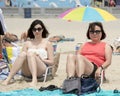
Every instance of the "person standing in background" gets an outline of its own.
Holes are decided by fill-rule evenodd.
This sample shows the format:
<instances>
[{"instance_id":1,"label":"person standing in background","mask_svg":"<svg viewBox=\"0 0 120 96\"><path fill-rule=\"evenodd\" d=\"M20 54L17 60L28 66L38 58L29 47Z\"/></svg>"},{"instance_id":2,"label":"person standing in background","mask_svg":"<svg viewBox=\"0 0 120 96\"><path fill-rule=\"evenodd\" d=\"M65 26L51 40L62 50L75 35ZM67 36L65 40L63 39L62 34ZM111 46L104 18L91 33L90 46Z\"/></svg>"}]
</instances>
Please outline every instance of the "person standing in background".
<instances>
[{"instance_id":1,"label":"person standing in background","mask_svg":"<svg viewBox=\"0 0 120 96\"><path fill-rule=\"evenodd\" d=\"M114 0L110 0L109 3L110 8L111 7L115 7L116 5L116 4Z\"/></svg>"},{"instance_id":2,"label":"person standing in background","mask_svg":"<svg viewBox=\"0 0 120 96\"><path fill-rule=\"evenodd\" d=\"M11 0L5 0L5 6L8 7L12 6L12 4Z\"/></svg>"},{"instance_id":3,"label":"person standing in background","mask_svg":"<svg viewBox=\"0 0 120 96\"><path fill-rule=\"evenodd\" d=\"M1 8L0 8L0 59L2 59L2 41L1 43L2 39L2 36L1 35L5 35L3 34L8 31L7 30L5 23L3 14Z\"/></svg>"}]
</instances>

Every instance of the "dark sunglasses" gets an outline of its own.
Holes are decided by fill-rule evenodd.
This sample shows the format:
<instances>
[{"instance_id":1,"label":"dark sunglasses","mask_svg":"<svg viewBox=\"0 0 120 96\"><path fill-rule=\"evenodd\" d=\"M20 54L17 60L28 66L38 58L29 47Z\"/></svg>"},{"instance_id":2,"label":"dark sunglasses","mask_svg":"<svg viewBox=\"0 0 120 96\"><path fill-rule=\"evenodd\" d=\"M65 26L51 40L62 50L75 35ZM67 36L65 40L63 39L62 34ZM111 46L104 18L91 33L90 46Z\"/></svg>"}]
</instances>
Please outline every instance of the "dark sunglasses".
<instances>
[{"instance_id":1,"label":"dark sunglasses","mask_svg":"<svg viewBox=\"0 0 120 96\"><path fill-rule=\"evenodd\" d=\"M33 31L36 32L37 30L40 31L44 28L39 28L41 27L37 28L33 28Z\"/></svg>"},{"instance_id":2,"label":"dark sunglasses","mask_svg":"<svg viewBox=\"0 0 120 96\"><path fill-rule=\"evenodd\" d=\"M98 34L102 31L100 30L96 30L94 31L90 31L91 34L95 34L94 33Z\"/></svg>"}]
</instances>

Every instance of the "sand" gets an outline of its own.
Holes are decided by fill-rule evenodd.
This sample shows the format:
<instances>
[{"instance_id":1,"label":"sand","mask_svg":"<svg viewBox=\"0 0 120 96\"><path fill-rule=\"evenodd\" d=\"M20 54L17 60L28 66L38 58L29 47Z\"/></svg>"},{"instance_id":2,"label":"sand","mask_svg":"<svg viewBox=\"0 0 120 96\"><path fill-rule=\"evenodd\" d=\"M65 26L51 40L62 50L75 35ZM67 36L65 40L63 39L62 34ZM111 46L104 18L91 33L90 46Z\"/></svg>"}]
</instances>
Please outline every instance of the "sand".
<instances>
[{"instance_id":1,"label":"sand","mask_svg":"<svg viewBox=\"0 0 120 96\"><path fill-rule=\"evenodd\" d=\"M50 33L50 36L57 35L63 35L67 38L73 38L76 40L72 42L62 42L58 43L57 49L58 50L56 51L61 53L60 58L59 66L55 76L54 79L51 80L44 83L43 82L39 82L36 88L38 89L39 88L42 86L47 86L51 84L58 85L56 86L60 87L63 81L66 77L66 73L65 69L66 65L66 58L68 53L76 51L75 50L75 45L80 42L84 42L87 41L86 36L86 32L88 27L88 23L84 22L76 22L70 21L72 22L65 21L61 19L53 18L40 18L38 19L42 19L48 29ZM112 62L111 66L105 71L107 79L110 81L101 85L102 89L112 90L116 88L120 90L120 75L119 77L120 69L119 71L120 65L120 55L113 55ZM32 21L39 18L31 18L27 19L21 18L5 18L5 21L7 26L8 32L16 34L20 37L20 34L23 32L27 31ZM120 37L120 20L118 19L117 21L105 22L103 22L104 28L107 35L107 38L103 41L105 41L110 44L113 45L114 40L116 37ZM0 85L0 90L3 91L17 90L19 89L30 88L29 83L24 80L19 80L17 79L14 83L6 86ZM2 82L1 80L0 83Z\"/></svg>"}]
</instances>

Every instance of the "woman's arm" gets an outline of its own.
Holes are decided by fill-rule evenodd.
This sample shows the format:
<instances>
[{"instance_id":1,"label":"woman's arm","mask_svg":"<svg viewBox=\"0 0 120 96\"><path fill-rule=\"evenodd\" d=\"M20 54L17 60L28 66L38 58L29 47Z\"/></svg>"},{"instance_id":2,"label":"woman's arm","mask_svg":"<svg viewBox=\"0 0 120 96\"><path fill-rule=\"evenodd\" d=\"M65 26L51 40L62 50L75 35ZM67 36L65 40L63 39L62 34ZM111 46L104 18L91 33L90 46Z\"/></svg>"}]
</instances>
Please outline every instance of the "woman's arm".
<instances>
[{"instance_id":1,"label":"woman's arm","mask_svg":"<svg viewBox=\"0 0 120 96\"><path fill-rule=\"evenodd\" d=\"M24 43L24 44L22 48L22 52L23 51L27 52L29 43L31 41L27 41L25 42Z\"/></svg>"},{"instance_id":2,"label":"woman's arm","mask_svg":"<svg viewBox=\"0 0 120 96\"><path fill-rule=\"evenodd\" d=\"M81 44L78 51L77 50L77 54L81 54L81 50L85 43L81 43Z\"/></svg>"},{"instance_id":3,"label":"woman's arm","mask_svg":"<svg viewBox=\"0 0 120 96\"><path fill-rule=\"evenodd\" d=\"M113 51L110 45L106 44L105 49L105 56L106 60L102 65L103 69L105 69L111 64L112 58L112 53Z\"/></svg>"},{"instance_id":4,"label":"woman's arm","mask_svg":"<svg viewBox=\"0 0 120 96\"><path fill-rule=\"evenodd\" d=\"M97 69L95 75L96 78L100 76L102 70L107 68L111 63L112 59L112 49L110 45L106 44L105 49L105 57L106 61L102 64L102 66Z\"/></svg>"},{"instance_id":5,"label":"woman's arm","mask_svg":"<svg viewBox=\"0 0 120 96\"><path fill-rule=\"evenodd\" d=\"M54 63L54 55L52 43L48 41L47 46L48 59L42 60L43 62L49 65L53 65Z\"/></svg>"}]
</instances>

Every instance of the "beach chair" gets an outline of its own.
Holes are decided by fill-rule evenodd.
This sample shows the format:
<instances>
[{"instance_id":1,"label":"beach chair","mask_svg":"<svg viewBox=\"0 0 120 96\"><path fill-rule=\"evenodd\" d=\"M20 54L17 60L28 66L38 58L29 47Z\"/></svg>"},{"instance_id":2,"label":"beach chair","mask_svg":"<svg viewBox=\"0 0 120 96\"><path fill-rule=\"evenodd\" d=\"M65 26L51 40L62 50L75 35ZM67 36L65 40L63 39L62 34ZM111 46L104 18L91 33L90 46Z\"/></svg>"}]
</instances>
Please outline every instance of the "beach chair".
<instances>
[{"instance_id":1,"label":"beach chair","mask_svg":"<svg viewBox=\"0 0 120 96\"><path fill-rule=\"evenodd\" d=\"M103 85L105 78L106 80L105 74L105 70L103 70L101 71L100 80L100 86L102 86L102 83ZM81 45L82 44L84 43L81 42L79 43L77 43L75 47L75 53L76 55Z\"/></svg>"},{"instance_id":2,"label":"beach chair","mask_svg":"<svg viewBox=\"0 0 120 96\"><path fill-rule=\"evenodd\" d=\"M7 47L5 48L3 53L4 53L5 60L8 67L7 67L9 71L10 71L10 70L12 66L12 65L19 54L22 48L23 47ZM51 76L54 77L58 67L60 55L60 53L56 53L57 45L58 44L53 44L54 52L54 65L50 66L47 67L45 73L44 75L43 73L43 82L46 82L47 78L47 76Z\"/></svg>"}]
</instances>

